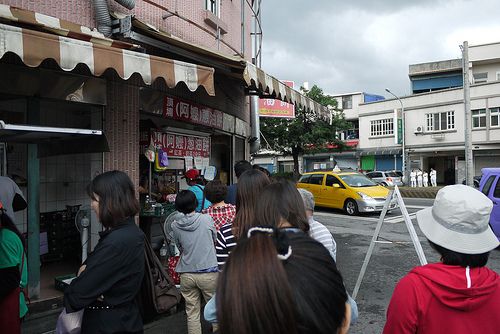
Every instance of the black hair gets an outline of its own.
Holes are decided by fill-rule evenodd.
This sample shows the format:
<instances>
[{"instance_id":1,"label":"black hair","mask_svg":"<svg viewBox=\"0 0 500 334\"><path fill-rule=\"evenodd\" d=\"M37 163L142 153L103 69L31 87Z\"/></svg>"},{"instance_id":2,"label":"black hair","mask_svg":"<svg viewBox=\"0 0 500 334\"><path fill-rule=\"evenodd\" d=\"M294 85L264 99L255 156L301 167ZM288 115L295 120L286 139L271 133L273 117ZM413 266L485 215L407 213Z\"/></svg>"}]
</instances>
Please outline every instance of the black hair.
<instances>
[{"instance_id":1,"label":"black hair","mask_svg":"<svg viewBox=\"0 0 500 334\"><path fill-rule=\"evenodd\" d=\"M252 169L252 166L249 161L243 160L236 162L234 166L234 171L237 178L241 178L240 177L244 172Z\"/></svg>"},{"instance_id":2,"label":"black hair","mask_svg":"<svg viewBox=\"0 0 500 334\"><path fill-rule=\"evenodd\" d=\"M175 202L175 206L176 210L182 213L187 214L193 212L196 208L198 204L198 202L195 195L192 191L188 190L181 190L176 196Z\"/></svg>"},{"instance_id":3,"label":"black hair","mask_svg":"<svg viewBox=\"0 0 500 334\"><path fill-rule=\"evenodd\" d=\"M271 174L268 169L265 168L258 165L259 164L255 164L251 167L254 169L256 169L264 173L265 174L267 175L265 176L271 177Z\"/></svg>"},{"instance_id":4,"label":"black hair","mask_svg":"<svg viewBox=\"0 0 500 334\"><path fill-rule=\"evenodd\" d=\"M131 180L127 174L121 171L114 170L100 174L95 177L87 187L87 193L91 199L98 202L99 208L99 221L107 228L111 228L122 223L126 219L135 216L139 211L140 207L139 202L135 196L135 189Z\"/></svg>"},{"instance_id":5,"label":"black hair","mask_svg":"<svg viewBox=\"0 0 500 334\"><path fill-rule=\"evenodd\" d=\"M453 251L436 244L429 240L428 240L432 248L436 250L441 256L441 260L444 264L449 265L453 265L463 267L469 266L470 268L483 267L487 264L489 256L489 252L478 254L466 254Z\"/></svg>"},{"instance_id":6,"label":"black hair","mask_svg":"<svg viewBox=\"0 0 500 334\"><path fill-rule=\"evenodd\" d=\"M238 242L219 277L216 300L220 334L262 334L266 333L285 334L311 333L318 334L337 333L345 322L347 295L342 277L328 251L321 244L302 233L288 233L274 229L273 234L257 233ZM279 260L278 255L288 254L290 255ZM287 252L289 246L292 254Z\"/></svg>"},{"instance_id":7,"label":"black hair","mask_svg":"<svg viewBox=\"0 0 500 334\"><path fill-rule=\"evenodd\" d=\"M283 219L293 227L298 228L304 232L309 232L309 224L305 212L304 202L294 183L285 179L277 182L272 183L265 187L260 196L255 215L255 223L259 225L267 225L278 227Z\"/></svg>"},{"instance_id":8,"label":"black hair","mask_svg":"<svg viewBox=\"0 0 500 334\"><path fill-rule=\"evenodd\" d=\"M207 199L213 204L221 202L224 200L227 194L228 189L226 185L219 180L215 180L208 182L204 189L206 198Z\"/></svg>"}]
</instances>

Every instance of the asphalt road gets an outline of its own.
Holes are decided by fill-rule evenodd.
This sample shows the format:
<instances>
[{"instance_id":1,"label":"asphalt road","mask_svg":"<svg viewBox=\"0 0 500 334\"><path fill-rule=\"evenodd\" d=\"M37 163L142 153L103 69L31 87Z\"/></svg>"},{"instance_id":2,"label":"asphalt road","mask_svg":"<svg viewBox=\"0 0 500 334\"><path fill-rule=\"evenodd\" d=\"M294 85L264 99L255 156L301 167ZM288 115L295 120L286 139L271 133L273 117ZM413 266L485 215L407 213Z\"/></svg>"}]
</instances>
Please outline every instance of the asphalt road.
<instances>
[{"instance_id":1,"label":"asphalt road","mask_svg":"<svg viewBox=\"0 0 500 334\"><path fill-rule=\"evenodd\" d=\"M399 243L376 244L356 300L360 312L358 322L351 329L349 333L381 333L385 322L385 313L396 283L411 269L420 264L400 210L388 213L381 230L379 240L386 241L395 241ZM342 211L316 208L315 218L326 226L332 233L337 243L337 264L343 275L347 290L352 293L359 274L378 221L379 214L366 214L359 217L348 217ZM427 259L429 263L439 261L439 256L430 247L427 241L420 231L415 218L416 212L432 205L433 199L404 199L409 214ZM487 265L500 273L500 250L494 250Z\"/></svg>"}]
</instances>

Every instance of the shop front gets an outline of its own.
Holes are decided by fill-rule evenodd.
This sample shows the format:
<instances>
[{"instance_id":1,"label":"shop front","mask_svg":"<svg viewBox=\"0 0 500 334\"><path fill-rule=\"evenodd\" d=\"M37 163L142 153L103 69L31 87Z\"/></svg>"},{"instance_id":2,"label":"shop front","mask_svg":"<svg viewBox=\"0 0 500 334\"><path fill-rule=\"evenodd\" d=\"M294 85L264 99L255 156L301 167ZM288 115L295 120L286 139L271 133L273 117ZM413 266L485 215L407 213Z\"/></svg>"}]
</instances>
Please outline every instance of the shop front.
<instances>
[{"instance_id":1,"label":"shop front","mask_svg":"<svg viewBox=\"0 0 500 334\"><path fill-rule=\"evenodd\" d=\"M20 186L28 203L28 209L15 214L16 225L27 238L28 285L32 312L45 302L41 309L60 303L62 292L56 289L64 279L74 275L86 252L91 251L97 242L101 226L90 209L90 202L85 188L94 176L107 170L118 169L126 171L137 185L139 178L139 158L140 90L153 84L167 91L176 87L180 94L188 96L194 91L207 98L214 95L213 69L138 52L132 44L107 39L87 28L77 26L59 19L36 21L40 17L37 13L5 7L2 13L3 21L11 19L13 24L0 24L0 86L0 175L8 176ZM90 238L82 242L80 232L86 223L90 224L87 231ZM79 28L69 33L63 27ZM205 152L211 151L209 141Z\"/></svg>"}]
</instances>

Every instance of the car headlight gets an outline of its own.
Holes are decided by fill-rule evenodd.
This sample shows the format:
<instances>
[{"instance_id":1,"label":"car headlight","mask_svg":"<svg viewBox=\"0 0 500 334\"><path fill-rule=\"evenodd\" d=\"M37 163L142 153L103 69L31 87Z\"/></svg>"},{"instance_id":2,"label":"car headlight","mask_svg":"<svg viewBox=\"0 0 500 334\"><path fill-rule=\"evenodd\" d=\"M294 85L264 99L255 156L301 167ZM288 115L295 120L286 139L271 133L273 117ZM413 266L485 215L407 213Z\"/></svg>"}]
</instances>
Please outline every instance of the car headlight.
<instances>
[{"instance_id":1,"label":"car headlight","mask_svg":"<svg viewBox=\"0 0 500 334\"><path fill-rule=\"evenodd\" d=\"M362 192L357 192L358 195L364 200L371 200L374 199L370 196Z\"/></svg>"}]
</instances>

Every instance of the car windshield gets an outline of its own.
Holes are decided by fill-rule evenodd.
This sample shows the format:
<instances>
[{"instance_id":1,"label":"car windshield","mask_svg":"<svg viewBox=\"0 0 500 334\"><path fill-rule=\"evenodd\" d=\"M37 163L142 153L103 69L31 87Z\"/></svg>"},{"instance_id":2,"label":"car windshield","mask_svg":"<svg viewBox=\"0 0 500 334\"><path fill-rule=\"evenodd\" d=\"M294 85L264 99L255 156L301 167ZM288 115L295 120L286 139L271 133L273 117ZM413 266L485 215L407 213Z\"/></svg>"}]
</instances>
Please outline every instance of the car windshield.
<instances>
[{"instance_id":1,"label":"car windshield","mask_svg":"<svg viewBox=\"0 0 500 334\"><path fill-rule=\"evenodd\" d=\"M368 187L375 186L378 184L376 183L365 176L363 175L353 174L351 175L339 175L340 178L348 185L352 187Z\"/></svg>"},{"instance_id":2,"label":"car windshield","mask_svg":"<svg viewBox=\"0 0 500 334\"><path fill-rule=\"evenodd\" d=\"M396 172L388 172L386 173L388 177L400 177L400 175Z\"/></svg>"}]
</instances>

